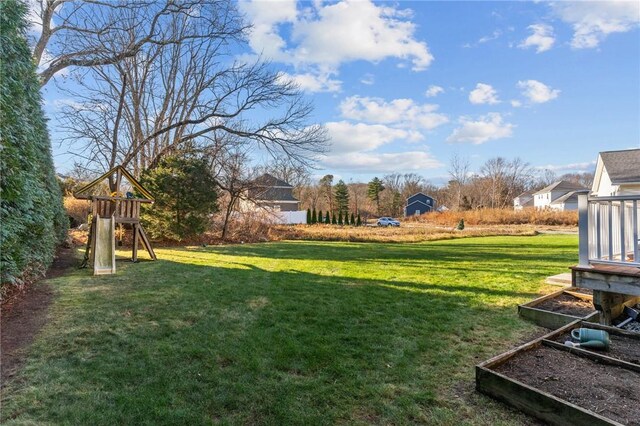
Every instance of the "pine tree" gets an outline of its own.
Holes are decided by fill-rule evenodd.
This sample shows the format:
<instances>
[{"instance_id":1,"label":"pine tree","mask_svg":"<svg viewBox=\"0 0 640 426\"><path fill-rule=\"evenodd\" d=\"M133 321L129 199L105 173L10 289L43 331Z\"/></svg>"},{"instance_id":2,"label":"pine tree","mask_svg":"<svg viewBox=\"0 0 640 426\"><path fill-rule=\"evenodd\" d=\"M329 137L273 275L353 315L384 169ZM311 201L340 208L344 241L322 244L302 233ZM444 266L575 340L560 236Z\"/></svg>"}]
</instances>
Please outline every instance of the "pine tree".
<instances>
[{"instance_id":1,"label":"pine tree","mask_svg":"<svg viewBox=\"0 0 640 426\"><path fill-rule=\"evenodd\" d=\"M314 208L312 212L311 218L311 222L312 224L316 224L317 222L317 214L315 208Z\"/></svg>"},{"instance_id":2,"label":"pine tree","mask_svg":"<svg viewBox=\"0 0 640 426\"><path fill-rule=\"evenodd\" d=\"M332 224L336 225L337 223L337 219L335 213L332 213Z\"/></svg>"},{"instance_id":3,"label":"pine tree","mask_svg":"<svg viewBox=\"0 0 640 426\"><path fill-rule=\"evenodd\" d=\"M207 228L210 221L210 215L218 210L218 193L212 188L216 188L215 178L205 158L187 157L174 155L165 157L153 168L143 171L140 182L154 195L155 203L143 210L141 217L142 224L152 238L162 238L177 241L203 233Z\"/></svg>"},{"instance_id":4,"label":"pine tree","mask_svg":"<svg viewBox=\"0 0 640 426\"><path fill-rule=\"evenodd\" d=\"M355 218L353 213L351 213L350 221L351 225L356 225Z\"/></svg>"},{"instance_id":5,"label":"pine tree","mask_svg":"<svg viewBox=\"0 0 640 426\"><path fill-rule=\"evenodd\" d=\"M380 214L380 194L385 188L382 181L379 178L375 177L368 183L367 192L368 198L376 203L377 209L377 213Z\"/></svg>"},{"instance_id":6,"label":"pine tree","mask_svg":"<svg viewBox=\"0 0 640 426\"><path fill-rule=\"evenodd\" d=\"M348 213L345 213L344 220L344 224L348 226L349 224L350 226L349 217Z\"/></svg>"},{"instance_id":7,"label":"pine tree","mask_svg":"<svg viewBox=\"0 0 640 426\"><path fill-rule=\"evenodd\" d=\"M340 210L338 217L338 225L343 225L343 218L342 213Z\"/></svg>"},{"instance_id":8,"label":"pine tree","mask_svg":"<svg viewBox=\"0 0 640 426\"><path fill-rule=\"evenodd\" d=\"M307 224L311 224L311 210L309 209L307 209L307 218L306 222Z\"/></svg>"},{"instance_id":9,"label":"pine tree","mask_svg":"<svg viewBox=\"0 0 640 426\"><path fill-rule=\"evenodd\" d=\"M349 205L349 194L347 186L343 180L339 180L335 187L335 192L334 197L336 205L338 212L345 215L348 213Z\"/></svg>"},{"instance_id":10,"label":"pine tree","mask_svg":"<svg viewBox=\"0 0 640 426\"><path fill-rule=\"evenodd\" d=\"M329 211L327 211L325 217L324 223L327 224L331 224L331 220Z\"/></svg>"},{"instance_id":11,"label":"pine tree","mask_svg":"<svg viewBox=\"0 0 640 426\"><path fill-rule=\"evenodd\" d=\"M464 230L465 226L464 221L464 219L460 219L460 220L456 228L458 230Z\"/></svg>"},{"instance_id":12,"label":"pine tree","mask_svg":"<svg viewBox=\"0 0 640 426\"><path fill-rule=\"evenodd\" d=\"M356 226L361 226L362 224L361 217L359 213L358 212Z\"/></svg>"},{"instance_id":13,"label":"pine tree","mask_svg":"<svg viewBox=\"0 0 640 426\"><path fill-rule=\"evenodd\" d=\"M317 222L321 224L323 223L323 217L322 212L323 211L319 210L317 216Z\"/></svg>"}]
</instances>

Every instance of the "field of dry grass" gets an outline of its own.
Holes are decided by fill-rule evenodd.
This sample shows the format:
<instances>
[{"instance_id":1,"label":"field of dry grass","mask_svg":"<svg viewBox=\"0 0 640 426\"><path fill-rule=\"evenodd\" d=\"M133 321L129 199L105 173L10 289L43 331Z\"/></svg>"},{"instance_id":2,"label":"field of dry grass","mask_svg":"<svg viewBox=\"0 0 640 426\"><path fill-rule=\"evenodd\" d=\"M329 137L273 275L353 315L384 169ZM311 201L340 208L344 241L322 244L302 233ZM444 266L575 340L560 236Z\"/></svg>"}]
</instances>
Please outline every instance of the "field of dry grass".
<instances>
[{"instance_id":1,"label":"field of dry grass","mask_svg":"<svg viewBox=\"0 0 640 426\"><path fill-rule=\"evenodd\" d=\"M397 228L390 227L364 226L360 227L320 225L274 226L269 234L273 240L308 240L331 241L368 242L382 242L397 243L418 242L470 237L514 235L534 235L538 233L534 226L527 225L509 226L470 226L459 232L453 227L439 226L423 223L408 222Z\"/></svg>"},{"instance_id":2,"label":"field of dry grass","mask_svg":"<svg viewBox=\"0 0 640 426\"><path fill-rule=\"evenodd\" d=\"M209 245L292 240L364 242L407 243L470 237L517 235L534 235L540 232L577 232L577 213L527 210L520 212L508 210L487 210L433 213L401 221L401 228L383 228L375 226L363 226L359 227L331 225L271 225L255 219L231 222L227 238L223 241L220 237L220 224L212 223L211 229L203 234L180 241L178 244L187 246L205 244ZM75 243L81 244L86 242L86 231L74 231L70 232ZM176 241L153 241L156 246L176 246ZM123 238L125 248L131 244L130 231ZM464 219L465 229L461 231L455 229L460 219ZM74 211L68 208L70 216Z\"/></svg>"},{"instance_id":3,"label":"field of dry grass","mask_svg":"<svg viewBox=\"0 0 640 426\"><path fill-rule=\"evenodd\" d=\"M456 211L438 212L424 214L418 217L408 219L409 221L416 222L447 226L454 226L458 223L460 219L464 219L465 225L536 225L577 227L578 221L578 216L577 211L562 211L527 209L519 211L511 209L479 209L481 210L464 211L460 212Z\"/></svg>"}]
</instances>

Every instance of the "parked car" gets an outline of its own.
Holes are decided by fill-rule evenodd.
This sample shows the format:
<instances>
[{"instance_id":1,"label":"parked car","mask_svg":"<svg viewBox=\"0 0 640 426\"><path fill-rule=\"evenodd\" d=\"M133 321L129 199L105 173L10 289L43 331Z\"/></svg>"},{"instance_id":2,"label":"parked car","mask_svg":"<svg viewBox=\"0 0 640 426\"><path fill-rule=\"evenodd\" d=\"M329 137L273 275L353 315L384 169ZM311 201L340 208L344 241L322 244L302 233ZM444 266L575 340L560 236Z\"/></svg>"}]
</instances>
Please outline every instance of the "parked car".
<instances>
[{"instance_id":1,"label":"parked car","mask_svg":"<svg viewBox=\"0 0 640 426\"><path fill-rule=\"evenodd\" d=\"M400 222L390 217L382 217L377 220L377 225L380 226L394 226L398 227L400 226Z\"/></svg>"}]
</instances>

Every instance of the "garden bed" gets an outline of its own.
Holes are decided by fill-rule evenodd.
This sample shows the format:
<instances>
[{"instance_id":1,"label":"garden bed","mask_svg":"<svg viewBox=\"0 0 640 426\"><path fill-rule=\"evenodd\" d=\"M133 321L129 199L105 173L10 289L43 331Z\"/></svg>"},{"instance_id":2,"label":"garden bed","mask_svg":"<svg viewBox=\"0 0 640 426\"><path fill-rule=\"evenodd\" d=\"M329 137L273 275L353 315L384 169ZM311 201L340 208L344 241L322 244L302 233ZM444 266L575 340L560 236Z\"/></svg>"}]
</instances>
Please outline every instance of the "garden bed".
<instances>
[{"instance_id":1,"label":"garden bed","mask_svg":"<svg viewBox=\"0 0 640 426\"><path fill-rule=\"evenodd\" d=\"M556 331L489 360L476 367L476 386L478 390L514 406L527 413L552 424L562 425L601 424L617 424L640 425L640 363L637 356L640 351L640 334L632 333L583 321L577 321ZM610 333L612 348L608 351L599 351L568 347L562 343L568 338L571 330L580 327L604 329Z\"/></svg>"},{"instance_id":2,"label":"garden bed","mask_svg":"<svg viewBox=\"0 0 640 426\"><path fill-rule=\"evenodd\" d=\"M537 325L551 329L557 329L577 320L582 319L593 322L598 322L599 316L593 305L593 297L591 293L582 289L572 287L543 296L525 304L519 305L518 310L520 316L535 323Z\"/></svg>"}]
</instances>

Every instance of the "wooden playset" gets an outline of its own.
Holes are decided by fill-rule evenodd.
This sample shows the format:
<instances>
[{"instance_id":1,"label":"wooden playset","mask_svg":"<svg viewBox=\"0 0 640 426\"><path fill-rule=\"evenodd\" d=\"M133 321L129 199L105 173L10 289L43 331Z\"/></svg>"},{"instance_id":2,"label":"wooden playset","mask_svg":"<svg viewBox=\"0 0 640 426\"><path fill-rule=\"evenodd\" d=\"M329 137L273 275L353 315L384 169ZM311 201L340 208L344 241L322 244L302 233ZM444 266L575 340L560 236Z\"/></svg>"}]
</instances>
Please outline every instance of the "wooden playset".
<instances>
[{"instance_id":1,"label":"wooden playset","mask_svg":"<svg viewBox=\"0 0 640 426\"><path fill-rule=\"evenodd\" d=\"M138 262L138 245L141 241L153 261L157 259L149 240L140 221L141 204L154 203L153 196L129 173L121 166L117 166L93 181L75 191L73 195L78 199L85 199L91 201L91 221L83 265L92 264L96 275L103 274L115 273L115 231L116 225L131 227L133 236L132 247L132 262ZM110 195L91 195L91 190L96 190L107 178L109 182ZM123 177L127 180L139 196L135 198L132 192L121 193L121 189Z\"/></svg>"}]
</instances>

